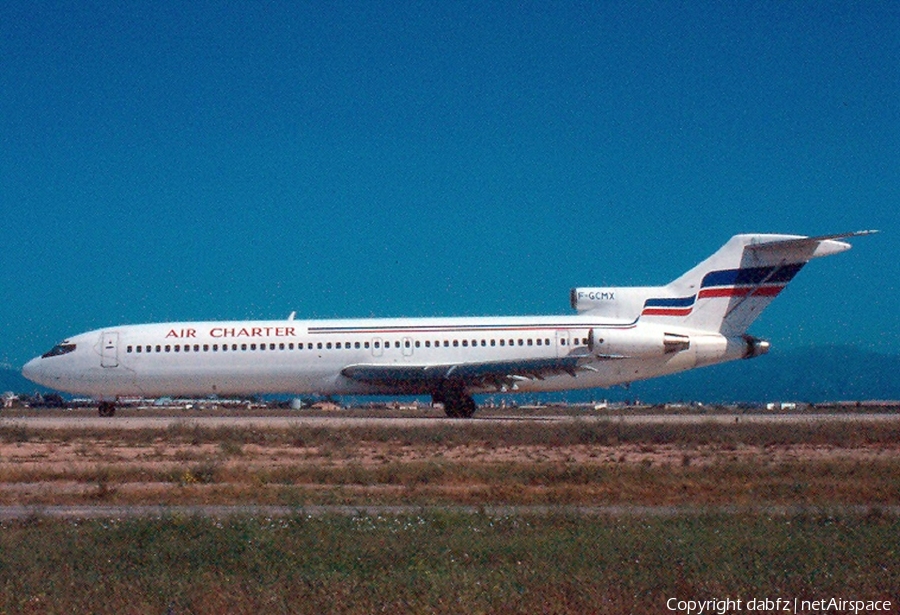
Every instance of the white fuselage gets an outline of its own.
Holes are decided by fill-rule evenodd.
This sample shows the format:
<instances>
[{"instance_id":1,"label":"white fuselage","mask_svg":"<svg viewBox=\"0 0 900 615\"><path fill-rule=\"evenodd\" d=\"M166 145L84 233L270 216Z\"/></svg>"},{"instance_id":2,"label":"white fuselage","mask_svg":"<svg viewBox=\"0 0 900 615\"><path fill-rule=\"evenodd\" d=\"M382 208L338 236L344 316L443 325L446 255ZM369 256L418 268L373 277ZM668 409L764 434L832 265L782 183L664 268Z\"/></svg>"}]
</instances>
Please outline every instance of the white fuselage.
<instances>
[{"instance_id":1,"label":"white fuselage","mask_svg":"<svg viewBox=\"0 0 900 615\"><path fill-rule=\"evenodd\" d=\"M373 394L428 393L402 387L361 382L341 374L349 366L420 366L502 362L547 358L581 356L578 372L517 379L510 390L541 391L604 387L662 375L746 356L746 341L741 338L726 338L715 332L665 329L667 335L674 330L690 338L690 346L675 352L647 351L641 340L661 339L662 329L653 323L613 322L582 315L568 316L462 318L247 321L235 322L189 322L119 326L88 332L69 338L48 354L30 361L22 371L29 379L55 389L109 400L121 396L192 396L270 394ZM599 336L622 338L622 349L614 356L592 352L591 341ZM471 392L497 391L502 387L474 387Z\"/></svg>"},{"instance_id":2,"label":"white fuselage","mask_svg":"<svg viewBox=\"0 0 900 615\"><path fill-rule=\"evenodd\" d=\"M736 359L759 356L768 352L768 343L745 334L749 326L810 259L846 251L850 245L837 239L872 234L864 232L816 237L764 234L736 234L712 255L664 287L573 288L569 296L576 315L563 316L220 322L189 322L108 327L72 337L25 365L22 373L31 380L55 389L100 398L99 414L111 417L117 396L191 396L277 394L428 394L453 418L470 417L477 408L471 394L498 391L547 391L607 387Z\"/></svg>"}]
</instances>

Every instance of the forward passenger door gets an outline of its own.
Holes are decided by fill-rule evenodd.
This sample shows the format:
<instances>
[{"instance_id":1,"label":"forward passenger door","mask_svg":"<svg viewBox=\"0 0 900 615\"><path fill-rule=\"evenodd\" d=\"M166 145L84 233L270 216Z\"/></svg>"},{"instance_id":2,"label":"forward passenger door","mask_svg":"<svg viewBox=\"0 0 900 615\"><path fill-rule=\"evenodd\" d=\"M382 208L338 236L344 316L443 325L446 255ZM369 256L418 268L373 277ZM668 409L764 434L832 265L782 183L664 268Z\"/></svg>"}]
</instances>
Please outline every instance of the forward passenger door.
<instances>
[{"instance_id":1,"label":"forward passenger door","mask_svg":"<svg viewBox=\"0 0 900 615\"><path fill-rule=\"evenodd\" d=\"M116 332L103 332L101 340L101 366L105 368L113 368L118 367L119 363L118 358L118 338L119 334Z\"/></svg>"}]
</instances>

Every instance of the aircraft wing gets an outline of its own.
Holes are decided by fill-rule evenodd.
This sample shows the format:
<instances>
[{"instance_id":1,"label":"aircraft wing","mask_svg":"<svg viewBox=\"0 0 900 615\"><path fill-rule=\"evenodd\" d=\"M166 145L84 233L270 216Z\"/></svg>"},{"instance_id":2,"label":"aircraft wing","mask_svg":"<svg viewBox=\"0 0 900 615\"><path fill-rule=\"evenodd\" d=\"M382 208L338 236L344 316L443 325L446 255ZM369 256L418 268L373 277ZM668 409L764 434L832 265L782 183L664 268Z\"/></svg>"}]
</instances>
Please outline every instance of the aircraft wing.
<instances>
[{"instance_id":1,"label":"aircraft wing","mask_svg":"<svg viewBox=\"0 0 900 615\"><path fill-rule=\"evenodd\" d=\"M469 362L434 365L394 364L360 364L347 366L341 371L342 375L356 381L393 390L400 390L411 393L429 393L449 382L471 389L495 388L501 390L514 387L517 383L528 380L541 380L548 376L565 373L574 376L588 356L569 356L568 357L527 359L473 363Z\"/></svg>"}]
</instances>

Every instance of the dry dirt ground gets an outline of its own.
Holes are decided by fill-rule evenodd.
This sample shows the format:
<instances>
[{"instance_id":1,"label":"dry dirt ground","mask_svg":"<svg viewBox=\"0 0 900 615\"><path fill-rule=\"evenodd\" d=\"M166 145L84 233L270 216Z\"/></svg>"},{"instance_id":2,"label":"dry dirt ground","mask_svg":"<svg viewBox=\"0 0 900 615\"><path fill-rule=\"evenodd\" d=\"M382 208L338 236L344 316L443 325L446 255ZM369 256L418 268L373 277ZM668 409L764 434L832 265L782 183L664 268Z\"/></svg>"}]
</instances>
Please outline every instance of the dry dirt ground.
<instances>
[{"instance_id":1,"label":"dry dirt ground","mask_svg":"<svg viewBox=\"0 0 900 615\"><path fill-rule=\"evenodd\" d=\"M74 505L97 504L182 505L560 505L852 505L897 506L900 502L900 421L895 417L843 417L837 425L834 417L805 417L798 423L747 431L748 421L686 421L675 433L666 421L637 427L615 427L571 417L527 417L523 420L468 422L346 419L338 425L333 418L292 423L261 418L224 424L180 417L135 424L89 421L86 412L58 423L32 417L4 418L0 426L0 505Z\"/></svg>"}]
</instances>

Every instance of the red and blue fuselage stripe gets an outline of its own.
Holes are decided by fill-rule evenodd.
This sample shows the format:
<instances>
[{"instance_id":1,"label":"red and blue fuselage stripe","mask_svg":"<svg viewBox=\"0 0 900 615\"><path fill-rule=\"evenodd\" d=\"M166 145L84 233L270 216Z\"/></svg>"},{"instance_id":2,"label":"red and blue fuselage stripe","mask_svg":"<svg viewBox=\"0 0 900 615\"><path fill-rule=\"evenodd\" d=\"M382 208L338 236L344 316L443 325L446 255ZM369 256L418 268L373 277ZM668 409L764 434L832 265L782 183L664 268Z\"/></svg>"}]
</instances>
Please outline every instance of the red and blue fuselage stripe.
<instances>
[{"instance_id":1,"label":"red and blue fuselage stripe","mask_svg":"<svg viewBox=\"0 0 900 615\"><path fill-rule=\"evenodd\" d=\"M780 284L786 286L806 263L796 263L788 265L769 267L759 267L714 271L706 274L701 284L701 289L709 287L758 285L763 284Z\"/></svg>"},{"instance_id":2,"label":"red and blue fuselage stripe","mask_svg":"<svg viewBox=\"0 0 900 615\"><path fill-rule=\"evenodd\" d=\"M641 316L686 316L691 313L697 300L707 298L757 296L762 297L773 297L780 293L783 289L803 267L805 262L781 266L742 268L737 269L713 271L704 276L699 293L688 297L672 298L651 298L645 301Z\"/></svg>"}]
</instances>

